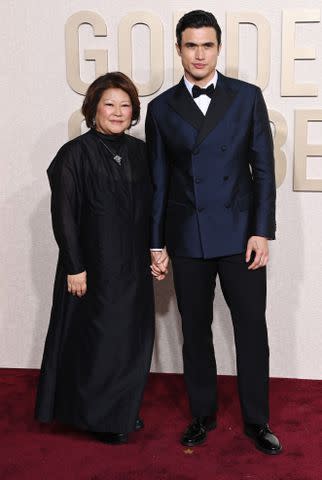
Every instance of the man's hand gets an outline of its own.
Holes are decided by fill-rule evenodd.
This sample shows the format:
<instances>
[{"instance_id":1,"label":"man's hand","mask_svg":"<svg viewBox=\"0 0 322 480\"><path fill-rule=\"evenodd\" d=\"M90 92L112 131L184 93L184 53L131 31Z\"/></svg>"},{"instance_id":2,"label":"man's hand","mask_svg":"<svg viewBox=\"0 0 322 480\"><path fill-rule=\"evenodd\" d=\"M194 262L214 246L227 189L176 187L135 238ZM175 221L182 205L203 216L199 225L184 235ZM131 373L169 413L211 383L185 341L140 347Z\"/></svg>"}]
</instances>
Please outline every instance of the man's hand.
<instances>
[{"instance_id":1,"label":"man's hand","mask_svg":"<svg viewBox=\"0 0 322 480\"><path fill-rule=\"evenodd\" d=\"M168 272L168 268L169 258L165 247L162 251L151 251L151 272L154 277L158 280L163 280Z\"/></svg>"},{"instance_id":2,"label":"man's hand","mask_svg":"<svg viewBox=\"0 0 322 480\"><path fill-rule=\"evenodd\" d=\"M248 239L246 254L246 262L250 261L253 250L256 254L254 259L252 263L248 267L249 270L255 270L259 268L267 265L269 258L269 252L268 241L265 237L257 236L253 236Z\"/></svg>"},{"instance_id":3,"label":"man's hand","mask_svg":"<svg viewBox=\"0 0 322 480\"><path fill-rule=\"evenodd\" d=\"M86 271L85 271L78 274L72 275L67 275L67 280L68 292L75 296L81 297L86 294L87 288L86 276Z\"/></svg>"}]
</instances>

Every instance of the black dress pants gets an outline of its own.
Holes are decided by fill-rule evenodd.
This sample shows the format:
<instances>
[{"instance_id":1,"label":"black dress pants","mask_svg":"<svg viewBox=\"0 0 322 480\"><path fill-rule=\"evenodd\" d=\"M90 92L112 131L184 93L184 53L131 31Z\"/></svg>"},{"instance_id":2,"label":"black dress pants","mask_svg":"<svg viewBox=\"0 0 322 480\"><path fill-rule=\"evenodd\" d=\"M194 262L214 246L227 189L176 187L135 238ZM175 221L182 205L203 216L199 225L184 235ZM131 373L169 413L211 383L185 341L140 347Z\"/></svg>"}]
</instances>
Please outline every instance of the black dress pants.
<instances>
[{"instance_id":1,"label":"black dress pants","mask_svg":"<svg viewBox=\"0 0 322 480\"><path fill-rule=\"evenodd\" d=\"M193 417L214 415L217 409L216 364L211 327L213 319L213 305L217 273L219 278L225 300L230 310L233 323L236 352L239 395L244 422L260 424L268 422L269 413L268 398L269 352L265 314L266 306L266 267L255 270L248 270L244 254L207 259L180 257L172 257L173 274L178 306L181 316L184 341L183 350L184 376Z\"/></svg>"}]
</instances>

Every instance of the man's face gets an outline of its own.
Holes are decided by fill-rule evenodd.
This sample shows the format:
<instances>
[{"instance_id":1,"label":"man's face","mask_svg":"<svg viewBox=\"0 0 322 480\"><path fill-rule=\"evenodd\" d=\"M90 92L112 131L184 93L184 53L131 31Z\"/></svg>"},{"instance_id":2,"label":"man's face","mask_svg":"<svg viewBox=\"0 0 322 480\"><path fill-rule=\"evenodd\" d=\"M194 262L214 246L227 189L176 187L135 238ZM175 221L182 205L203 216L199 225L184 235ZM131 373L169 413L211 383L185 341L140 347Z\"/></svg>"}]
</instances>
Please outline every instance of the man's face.
<instances>
[{"instance_id":1,"label":"man's face","mask_svg":"<svg viewBox=\"0 0 322 480\"><path fill-rule=\"evenodd\" d=\"M182 37L181 48L176 44L177 51L181 59L186 78L192 83L202 86L206 85L214 76L221 45L218 45L217 36L215 29L211 27L203 27L199 28L187 28L182 33Z\"/></svg>"}]
</instances>

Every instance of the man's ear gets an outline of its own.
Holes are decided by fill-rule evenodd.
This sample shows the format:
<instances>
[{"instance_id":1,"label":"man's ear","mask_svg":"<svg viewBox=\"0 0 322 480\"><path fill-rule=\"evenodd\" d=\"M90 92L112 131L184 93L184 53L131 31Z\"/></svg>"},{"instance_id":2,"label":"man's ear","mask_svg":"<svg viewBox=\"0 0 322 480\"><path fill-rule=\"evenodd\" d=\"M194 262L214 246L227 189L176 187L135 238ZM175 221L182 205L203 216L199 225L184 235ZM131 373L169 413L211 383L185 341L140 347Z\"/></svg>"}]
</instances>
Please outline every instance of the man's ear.
<instances>
[{"instance_id":1,"label":"man's ear","mask_svg":"<svg viewBox=\"0 0 322 480\"><path fill-rule=\"evenodd\" d=\"M220 54L222 46L222 45L221 43L218 47L218 56Z\"/></svg>"},{"instance_id":2,"label":"man's ear","mask_svg":"<svg viewBox=\"0 0 322 480\"><path fill-rule=\"evenodd\" d=\"M177 43L175 44L178 55L181 57L181 48L180 47Z\"/></svg>"}]
</instances>

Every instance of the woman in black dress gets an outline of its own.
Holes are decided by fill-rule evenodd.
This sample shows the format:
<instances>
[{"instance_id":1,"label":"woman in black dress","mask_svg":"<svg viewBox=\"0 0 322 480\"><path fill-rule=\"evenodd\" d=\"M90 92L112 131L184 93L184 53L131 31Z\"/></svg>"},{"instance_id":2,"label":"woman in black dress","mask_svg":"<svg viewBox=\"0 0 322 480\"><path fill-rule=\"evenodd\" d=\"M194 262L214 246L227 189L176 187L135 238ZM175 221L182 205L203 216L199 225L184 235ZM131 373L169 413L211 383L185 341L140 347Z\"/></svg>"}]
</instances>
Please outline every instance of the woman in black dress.
<instances>
[{"instance_id":1,"label":"woman in black dress","mask_svg":"<svg viewBox=\"0 0 322 480\"><path fill-rule=\"evenodd\" d=\"M130 79L120 72L112 72L98 78L89 87L82 108L89 131L64 145L47 170L52 192L51 212L54 234L59 247L59 256L55 281L52 311L42 364L36 404L36 418L44 423L55 419L95 433L100 440L109 443L125 443L129 432L142 428L143 424L138 415L143 392L150 366L154 335L154 310L152 276L150 272L149 227L151 188L144 142L123 133L139 120L140 104L136 88Z\"/></svg>"}]
</instances>

